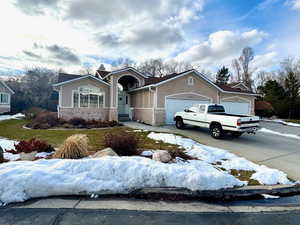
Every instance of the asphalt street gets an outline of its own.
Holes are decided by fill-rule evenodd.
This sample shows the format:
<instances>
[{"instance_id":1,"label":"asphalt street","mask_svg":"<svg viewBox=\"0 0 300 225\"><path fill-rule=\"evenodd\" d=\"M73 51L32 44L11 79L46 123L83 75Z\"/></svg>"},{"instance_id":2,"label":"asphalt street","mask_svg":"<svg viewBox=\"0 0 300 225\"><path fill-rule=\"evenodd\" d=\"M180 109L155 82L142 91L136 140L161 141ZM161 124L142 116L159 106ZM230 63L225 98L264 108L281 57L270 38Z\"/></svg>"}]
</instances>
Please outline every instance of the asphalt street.
<instances>
[{"instance_id":1,"label":"asphalt street","mask_svg":"<svg viewBox=\"0 0 300 225\"><path fill-rule=\"evenodd\" d=\"M241 225L256 225L261 224L284 225L293 225L300 224L300 211L276 212L252 213L239 213L217 212L211 213L207 212L203 213L176 212L142 211L120 210L106 210L84 209L20 209L10 208L0 210L0 224L3 225L176 225L194 225L198 224L205 225L216 225L220 224Z\"/></svg>"}]
</instances>

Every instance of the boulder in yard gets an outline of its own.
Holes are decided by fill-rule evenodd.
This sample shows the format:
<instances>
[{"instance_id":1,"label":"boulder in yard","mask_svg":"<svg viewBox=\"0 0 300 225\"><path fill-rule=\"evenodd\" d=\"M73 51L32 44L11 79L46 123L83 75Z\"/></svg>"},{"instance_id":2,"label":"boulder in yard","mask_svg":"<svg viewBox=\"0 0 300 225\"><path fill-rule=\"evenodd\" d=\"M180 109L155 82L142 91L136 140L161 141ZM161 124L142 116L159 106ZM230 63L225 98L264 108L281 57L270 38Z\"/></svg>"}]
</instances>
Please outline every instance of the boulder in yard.
<instances>
[{"instance_id":1,"label":"boulder in yard","mask_svg":"<svg viewBox=\"0 0 300 225\"><path fill-rule=\"evenodd\" d=\"M99 158L107 156L117 156L119 155L115 152L114 151L112 148L106 148L102 150L97 152L91 156L93 157L91 158Z\"/></svg>"},{"instance_id":2,"label":"boulder in yard","mask_svg":"<svg viewBox=\"0 0 300 225\"><path fill-rule=\"evenodd\" d=\"M158 150L154 152L152 156L152 159L156 161L160 161L161 162L166 163L172 160L172 158L168 151L162 150Z\"/></svg>"},{"instance_id":3,"label":"boulder in yard","mask_svg":"<svg viewBox=\"0 0 300 225\"><path fill-rule=\"evenodd\" d=\"M34 152L27 153L21 152L20 155L20 159L23 161L33 161L35 158L36 153L37 155L37 151L32 151Z\"/></svg>"}]
</instances>

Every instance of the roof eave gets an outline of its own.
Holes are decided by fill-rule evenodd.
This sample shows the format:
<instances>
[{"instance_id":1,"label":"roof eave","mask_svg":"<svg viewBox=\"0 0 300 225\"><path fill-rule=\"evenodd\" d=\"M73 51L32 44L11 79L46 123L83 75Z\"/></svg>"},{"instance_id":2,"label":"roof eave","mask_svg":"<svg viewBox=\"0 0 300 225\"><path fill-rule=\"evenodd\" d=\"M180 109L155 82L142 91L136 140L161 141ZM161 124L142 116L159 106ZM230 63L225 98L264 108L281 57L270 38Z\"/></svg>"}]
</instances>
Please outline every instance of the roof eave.
<instances>
[{"instance_id":1,"label":"roof eave","mask_svg":"<svg viewBox=\"0 0 300 225\"><path fill-rule=\"evenodd\" d=\"M91 75L87 75L85 76L81 76L83 77L73 79L66 81L62 82L52 85L53 87L57 87L62 85L76 81L87 78L91 78L96 80L109 86L112 86L101 79L98 78Z\"/></svg>"}]
</instances>

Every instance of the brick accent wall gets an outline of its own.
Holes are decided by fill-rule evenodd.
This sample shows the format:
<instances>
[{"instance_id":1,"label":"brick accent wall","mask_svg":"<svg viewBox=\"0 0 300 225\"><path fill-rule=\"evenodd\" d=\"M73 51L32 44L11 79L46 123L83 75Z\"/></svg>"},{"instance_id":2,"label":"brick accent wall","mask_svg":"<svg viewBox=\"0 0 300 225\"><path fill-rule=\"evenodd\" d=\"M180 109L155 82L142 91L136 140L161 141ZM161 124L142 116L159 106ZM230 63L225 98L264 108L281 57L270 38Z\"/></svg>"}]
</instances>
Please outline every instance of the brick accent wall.
<instances>
[{"instance_id":1,"label":"brick accent wall","mask_svg":"<svg viewBox=\"0 0 300 225\"><path fill-rule=\"evenodd\" d=\"M75 117L79 117L87 120L94 119L100 119L104 121L109 119L109 109L105 108L59 108L59 117L67 120Z\"/></svg>"}]
</instances>

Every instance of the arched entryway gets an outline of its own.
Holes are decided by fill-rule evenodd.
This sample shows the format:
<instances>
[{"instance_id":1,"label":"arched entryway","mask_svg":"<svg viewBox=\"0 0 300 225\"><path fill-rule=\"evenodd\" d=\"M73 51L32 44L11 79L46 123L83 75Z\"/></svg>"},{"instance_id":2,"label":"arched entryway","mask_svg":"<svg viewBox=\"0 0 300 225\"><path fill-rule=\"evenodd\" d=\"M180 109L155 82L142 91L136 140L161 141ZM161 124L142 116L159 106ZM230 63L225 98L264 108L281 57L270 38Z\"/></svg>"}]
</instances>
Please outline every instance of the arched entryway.
<instances>
[{"instance_id":1,"label":"arched entryway","mask_svg":"<svg viewBox=\"0 0 300 225\"><path fill-rule=\"evenodd\" d=\"M129 91L136 88L140 86L140 82L141 83L139 79L131 75L125 75L121 77L120 77L117 84L118 87L117 98L118 116L120 121L129 120L130 118L130 94L127 92Z\"/></svg>"}]
</instances>

